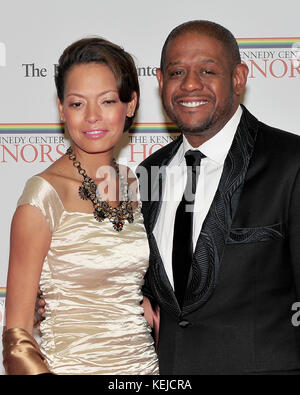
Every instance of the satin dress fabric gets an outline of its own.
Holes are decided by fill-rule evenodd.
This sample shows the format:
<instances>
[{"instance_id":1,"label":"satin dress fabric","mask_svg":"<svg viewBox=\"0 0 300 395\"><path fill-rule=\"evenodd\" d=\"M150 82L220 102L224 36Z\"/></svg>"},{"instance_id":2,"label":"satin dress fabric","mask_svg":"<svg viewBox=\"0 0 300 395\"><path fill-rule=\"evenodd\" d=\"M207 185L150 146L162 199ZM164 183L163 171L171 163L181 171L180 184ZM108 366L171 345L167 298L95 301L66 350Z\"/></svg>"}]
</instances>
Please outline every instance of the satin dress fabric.
<instances>
[{"instance_id":1,"label":"satin dress fabric","mask_svg":"<svg viewBox=\"0 0 300 395\"><path fill-rule=\"evenodd\" d=\"M92 213L72 212L66 211L56 191L51 184L41 177L35 176L27 181L23 193L18 202L18 206L28 204L38 208L46 218L52 233L52 241L42 269L40 284L46 303L45 320L40 324L41 335L41 350L45 357L50 370L57 374L100 374L139 375L158 374L158 363L150 327L143 315L141 288L144 282L143 278L148 266L149 248L140 207L134 213L134 222L130 224L126 222L122 231L118 232L114 230L111 222L107 219L100 223L96 221Z\"/></svg>"}]
</instances>

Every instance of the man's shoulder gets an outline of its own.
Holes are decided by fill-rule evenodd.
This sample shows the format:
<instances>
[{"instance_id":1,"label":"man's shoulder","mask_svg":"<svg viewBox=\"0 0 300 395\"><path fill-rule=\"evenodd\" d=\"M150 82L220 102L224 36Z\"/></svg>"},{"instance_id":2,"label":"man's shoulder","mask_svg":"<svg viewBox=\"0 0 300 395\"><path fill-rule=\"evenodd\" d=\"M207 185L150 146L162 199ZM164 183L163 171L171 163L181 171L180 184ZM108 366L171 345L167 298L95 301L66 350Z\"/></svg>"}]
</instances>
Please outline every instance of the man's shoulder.
<instances>
[{"instance_id":1,"label":"man's shoulder","mask_svg":"<svg viewBox=\"0 0 300 395\"><path fill-rule=\"evenodd\" d=\"M246 127L253 127L258 130L257 137L257 143L264 149L266 154L271 152L276 153L280 152L289 154L295 152L299 157L300 143L300 136L294 133L272 126L261 121L256 118L243 106L244 113L243 116L246 121Z\"/></svg>"},{"instance_id":2,"label":"man's shoulder","mask_svg":"<svg viewBox=\"0 0 300 395\"><path fill-rule=\"evenodd\" d=\"M259 121L260 128L266 133L276 137L280 139L285 139L289 140L300 141L300 136L294 133L287 130L281 129L267 124L263 122Z\"/></svg>"},{"instance_id":3,"label":"man's shoulder","mask_svg":"<svg viewBox=\"0 0 300 395\"><path fill-rule=\"evenodd\" d=\"M296 150L299 156L300 142L300 136L294 133L284 130L271 126L259 121L259 129L261 133L261 137L268 143L270 148L277 149L283 152L287 151L292 152Z\"/></svg>"}]
</instances>

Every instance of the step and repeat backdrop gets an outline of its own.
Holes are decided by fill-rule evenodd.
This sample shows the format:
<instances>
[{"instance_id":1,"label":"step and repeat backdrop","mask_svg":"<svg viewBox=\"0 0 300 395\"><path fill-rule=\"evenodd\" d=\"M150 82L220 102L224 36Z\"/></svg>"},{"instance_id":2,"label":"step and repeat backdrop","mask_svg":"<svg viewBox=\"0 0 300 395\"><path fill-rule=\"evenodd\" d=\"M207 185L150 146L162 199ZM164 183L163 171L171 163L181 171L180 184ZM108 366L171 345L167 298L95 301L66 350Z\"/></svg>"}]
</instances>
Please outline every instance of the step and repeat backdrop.
<instances>
[{"instance_id":1,"label":"step and repeat backdrop","mask_svg":"<svg viewBox=\"0 0 300 395\"><path fill-rule=\"evenodd\" d=\"M252 0L242 7L240 0L212 0L208 2L189 0L182 2L171 0L117 0L106 2L100 0L70 1L51 0L47 1L28 0L24 2L3 0L0 4L0 173L1 216L0 227L1 242L0 265L0 336L4 322L4 312L9 251L10 222L18 199L28 178L40 172L65 153L69 141L58 118L54 80L55 68L59 57L65 47L77 39L94 35L102 36L122 46L135 57L141 88L141 105L135 125L124 137L117 150L118 161L126 164L134 169L146 157L171 141L178 135L178 131L165 116L160 101L156 78L156 70L159 65L161 48L168 33L178 24L192 19L208 19L219 23L230 29L238 40L242 61L249 66L249 79L243 102L253 114L266 123L300 135L300 19L300 2L295 0L288 0L275 6L272 0ZM2 366L2 349L0 344L0 374L4 374Z\"/></svg>"}]
</instances>

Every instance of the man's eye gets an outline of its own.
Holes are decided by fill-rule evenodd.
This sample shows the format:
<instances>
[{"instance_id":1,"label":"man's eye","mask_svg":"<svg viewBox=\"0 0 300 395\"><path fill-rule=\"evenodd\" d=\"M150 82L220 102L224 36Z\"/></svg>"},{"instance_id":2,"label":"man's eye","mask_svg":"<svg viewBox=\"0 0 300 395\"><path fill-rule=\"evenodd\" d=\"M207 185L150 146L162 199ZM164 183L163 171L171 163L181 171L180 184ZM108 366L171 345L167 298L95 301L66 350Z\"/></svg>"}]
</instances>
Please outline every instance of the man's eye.
<instances>
[{"instance_id":1,"label":"man's eye","mask_svg":"<svg viewBox=\"0 0 300 395\"><path fill-rule=\"evenodd\" d=\"M204 70L203 69L202 74L209 75L213 74L215 73L211 70Z\"/></svg>"},{"instance_id":2,"label":"man's eye","mask_svg":"<svg viewBox=\"0 0 300 395\"><path fill-rule=\"evenodd\" d=\"M112 100L114 99L110 100L106 100L102 103L107 104L111 104L116 103L116 100Z\"/></svg>"},{"instance_id":3,"label":"man's eye","mask_svg":"<svg viewBox=\"0 0 300 395\"><path fill-rule=\"evenodd\" d=\"M171 78L173 76L180 76L184 73L183 72L182 70L174 70L176 71L171 71L170 74Z\"/></svg>"}]
</instances>

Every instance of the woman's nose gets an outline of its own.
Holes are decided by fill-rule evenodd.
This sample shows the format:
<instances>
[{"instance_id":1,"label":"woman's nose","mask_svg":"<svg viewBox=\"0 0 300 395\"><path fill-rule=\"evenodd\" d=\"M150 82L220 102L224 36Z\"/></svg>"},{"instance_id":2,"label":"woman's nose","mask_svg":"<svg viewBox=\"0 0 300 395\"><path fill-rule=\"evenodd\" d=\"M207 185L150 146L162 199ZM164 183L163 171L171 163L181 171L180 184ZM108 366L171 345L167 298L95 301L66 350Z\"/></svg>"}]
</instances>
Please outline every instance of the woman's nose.
<instances>
[{"instance_id":1,"label":"woman's nose","mask_svg":"<svg viewBox=\"0 0 300 395\"><path fill-rule=\"evenodd\" d=\"M101 110L99 106L95 104L90 104L87 106L86 117L87 122L91 123L95 123L96 122L102 118L102 115Z\"/></svg>"}]
</instances>

